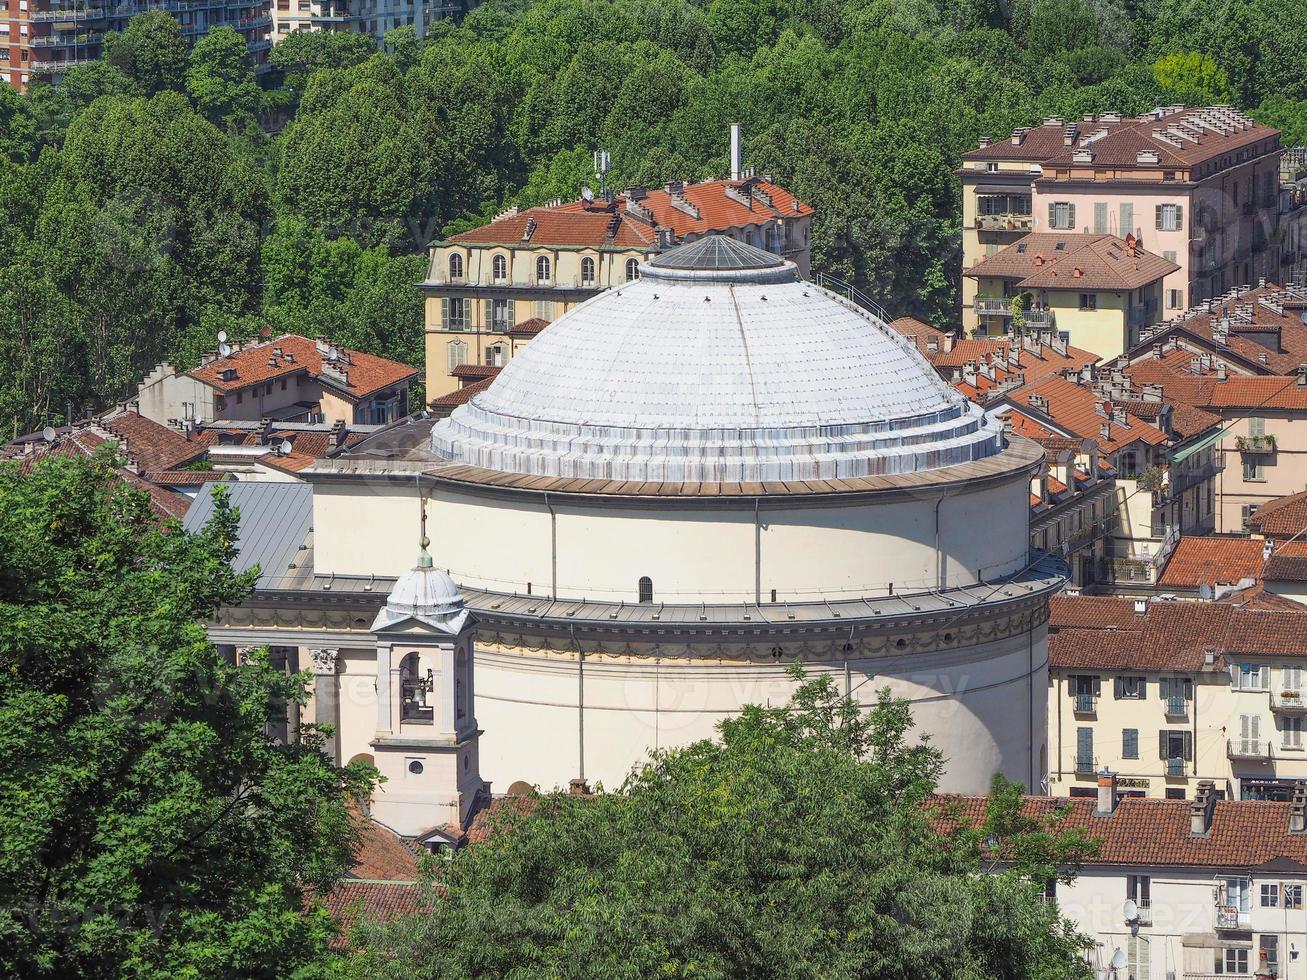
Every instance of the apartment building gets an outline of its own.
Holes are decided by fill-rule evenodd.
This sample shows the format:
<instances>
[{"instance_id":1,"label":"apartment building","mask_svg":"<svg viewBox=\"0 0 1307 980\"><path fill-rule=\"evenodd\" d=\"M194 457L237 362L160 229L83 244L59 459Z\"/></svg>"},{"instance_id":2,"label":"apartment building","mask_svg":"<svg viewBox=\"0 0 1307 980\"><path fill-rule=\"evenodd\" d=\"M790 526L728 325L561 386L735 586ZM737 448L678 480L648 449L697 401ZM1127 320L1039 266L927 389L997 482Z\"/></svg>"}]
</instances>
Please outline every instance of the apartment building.
<instances>
[{"instance_id":1,"label":"apartment building","mask_svg":"<svg viewBox=\"0 0 1307 980\"><path fill-rule=\"evenodd\" d=\"M156 422L181 426L218 420L335 423L350 425L379 425L396 421L408 415L409 387L419 374L416 369L398 362L297 335L285 335L256 342L238 342L206 356L203 364L192 371L180 371L168 362L158 365L142 382L133 401L140 413Z\"/></svg>"},{"instance_id":2,"label":"apartment building","mask_svg":"<svg viewBox=\"0 0 1307 980\"><path fill-rule=\"evenodd\" d=\"M1214 480L1220 465L1211 440L1220 420L1209 413L1188 409L1178 412L1154 390L1127 392L1088 369L1080 375L1056 375L1006 391L986 405L988 411L1006 419L1013 432L1041 441L1058 437L1091 442L1100 464L1110 470L1115 484L1110 501L1102 504L1107 557L1092 580L1105 585L1150 587L1156 584L1169 555L1182 534L1210 532L1214 523Z\"/></svg>"},{"instance_id":3,"label":"apartment building","mask_svg":"<svg viewBox=\"0 0 1307 980\"><path fill-rule=\"evenodd\" d=\"M1307 285L1307 147L1295 147L1282 152L1280 164L1280 270L1276 281Z\"/></svg>"},{"instance_id":4,"label":"apartment building","mask_svg":"<svg viewBox=\"0 0 1307 980\"><path fill-rule=\"evenodd\" d=\"M1106 767L1119 774L1119 785L1124 792L1157 797L1191 797L1198 780L1213 780L1219 793L1231 799L1286 799L1307 780L1307 692L1303 687L1307 653L1307 609L1286 603L1133 600L1107 597L1059 596L1053 600L1050 625L1049 782L1053 795L1092 796L1097 772ZM1229 578L1260 565L1260 557L1235 556L1224 573ZM1264 544L1252 541L1253 556Z\"/></svg>"},{"instance_id":5,"label":"apartment building","mask_svg":"<svg viewBox=\"0 0 1307 980\"><path fill-rule=\"evenodd\" d=\"M318 31L349 31L373 35L381 43L388 30L403 26L412 26L418 37L423 39L433 23L466 13L471 5L467 0L275 0L272 7L273 40L279 40L295 30Z\"/></svg>"},{"instance_id":6,"label":"apartment building","mask_svg":"<svg viewBox=\"0 0 1307 980\"><path fill-rule=\"evenodd\" d=\"M109 0L0 0L0 79L23 92L35 78L57 79L67 68L100 60L104 33L123 30L133 15L154 10L168 11L180 22L183 35L192 44L215 27L230 26L243 35L255 66L265 64L272 41L272 21L266 0L130 0L120 3Z\"/></svg>"},{"instance_id":7,"label":"apartment building","mask_svg":"<svg viewBox=\"0 0 1307 980\"><path fill-rule=\"evenodd\" d=\"M1095 776L1092 797L1067 801L1029 796L1023 813L1055 830L1077 828L1098 842L1097 851L1083 863L1070 883L1050 883L1048 893L1060 912L1094 943L1085 955L1093 975L1104 980L1215 980L1226 977L1279 977L1288 980L1307 979L1307 907L1303 906L1307 877L1307 793L1283 802L1223 800L1215 788L1200 781L1191 800L1132 798L1110 770ZM940 811L978 826L984 819L986 802L983 797L941 798Z\"/></svg>"},{"instance_id":8,"label":"apartment building","mask_svg":"<svg viewBox=\"0 0 1307 980\"><path fill-rule=\"evenodd\" d=\"M1113 235L1050 232L1030 233L966 269L964 276L977 284L971 312L972 332L984 336L1023 332L1027 327L1055 331L1070 342L1105 359L1116 357L1132 347L1143 328L1157 319L1162 311L1163 279L1178 270L1178 264L1142 249L1131 234L1125 240Z\"/></svg>"},{"instance_id":9,"label":"apartment building","mask_svg":"<svg viewBox=\"0 0 1307 980\"><path fill-rule=\"evenodd\" d=\"M794 262L805 277L810 272L810 231L813 209L768 179L754 176L689 184L674 182L657 189L634 188L609 196L602 195L520 211L512 209L488 224L433 244L425 283L426 393L436 409L448 408L471 394L458 372L466 364L503 367L540 328L601 291L637 278L640 264L664 249L712 234L723 234L777 253Z\"/></svg>"},{"instance_id":10,"label":"apartment building","mask_svg":"<svg viewBox=\"0 0 1307 980\"><path fill-rule=\"evenodd\" d=\"M1178 265L1162 282L1166 310L1181 310L1238 285L1276 277L1279 269L1280 141L1278 130L1258 124L1230 107L1187 108L1161 107L1133 120L1111 112L1071 122L1051 116L1040 126L1017 129L1005 140L982 139L980 147L962 155L963 225L963 273L1030 232L1076 232L1134 237L1140 246ZM969 332L979 326L975 302L980 287L974 278L963 278L962 323Z\"/></svg>"}]
</instances>

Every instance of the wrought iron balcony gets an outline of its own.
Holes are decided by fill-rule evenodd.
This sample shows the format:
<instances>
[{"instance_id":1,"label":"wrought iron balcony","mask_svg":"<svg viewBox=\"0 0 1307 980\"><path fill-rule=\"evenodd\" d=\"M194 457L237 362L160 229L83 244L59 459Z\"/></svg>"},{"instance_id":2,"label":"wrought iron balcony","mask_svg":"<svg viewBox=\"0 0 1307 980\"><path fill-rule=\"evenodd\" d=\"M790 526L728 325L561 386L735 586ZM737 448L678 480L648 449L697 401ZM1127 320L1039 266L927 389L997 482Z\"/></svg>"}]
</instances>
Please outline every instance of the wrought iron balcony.
<instances>
[{"instance_id":1,"label":"wrought iron balcony","mask_svg":"<svg viewBox=\"0 0 1307 980\"><path fill-rule=\"evenodd\" d=\"M1261 761L1268 761L1271 757L1271 749L1269 741L1264 739L1248 738L1228 739L1227 750L1228 758Z\"/></svg>"},{"instance_id":2,"label":"wrought iron balcony","mask_svg":"<svg viewBox=\"0 0 1307 980\"><path fill-rule=\"evenodd\" d=\"M1094 714L1096 711L1097 698L1094 694L1081 693L1075 694L1074 705L1074 712L1078 714Z\"/></svg>"},{"instance_id":3,"label":"wrought iron balcony","mask_svg":"<svg viewBox=\"0 0 1307 980\"><path fill-rule=\"evenodd\" d=\"M1182 758L1171 758L1166 760L1166 776L1170 778L1182 778L1186 776L1186 771L1185 760Z\"/></svg>"},{"instance_id":4,"label":"wrought iron balcony","mask_svg":"<svg viewBox=\"0 0 1307 980\"><path fill-rule=\"evenodd\" d=\"M975 222L976 230L993 231L1029 231L1033 229L1033 216L1028 213L1007 212L977 215Z\"/></svg>"},{"instance_id":5,"label":"wrought iron balcony","mask_svg":"<svg viewBox=\"0 0 1307 980\"><path fill-rule=\"evenodd\" d=\"M1188 712L1188 701L1182 696L1168 696L1165 700L1165 715L1169 718L1182 718L1187 716Z\"/></svg>"},{"instance_id":6,"label":"wrought iron balcony","mask_svg":"<svg viewBox=\"0 0 1307 980\"><path fill-rule=\"evenodd\" d=\"M1075 760L1075 770L1078 775L1093 775L1096 771L1096 765L1093 757L1077 756Z\"/></svg>"},{"instance_id":7,"label":"wrought iron balcony","mask_svg":"<svg viewBox=\"0 0 1307 980\"><path fill-rule=\"evenodd\" d=\"M1298 715L1307 714L1307 699L1300 690L1287 690L1272 693L1271 700L1271 708L1273 712L1288 715Z\"/></svg>"},{"instance_id":8,"label":"wrought iron balcony","mask_svg":"<svg viewBox=\"0 0 1307 980\"><path fill-rule=\"evenodd\" d=\"M1250 915L1248 911L1241 911L1237 906L1231 905L1217 904L1215 911L1215 925L1218 930L1242 930L1250 928Z\"/></svg>"},{"instance_id":9,"label":"wrought iron balcony","mask_svg":"<svg viewBox=\"0 0 1307 980\"><path fill-rule=\"evenodd\" d=\"M1153 911L1150 898L1135 899L1138 916L1137 923L1141 926L1151 926L1153 923Z\"/></svg>"}]
</instances>

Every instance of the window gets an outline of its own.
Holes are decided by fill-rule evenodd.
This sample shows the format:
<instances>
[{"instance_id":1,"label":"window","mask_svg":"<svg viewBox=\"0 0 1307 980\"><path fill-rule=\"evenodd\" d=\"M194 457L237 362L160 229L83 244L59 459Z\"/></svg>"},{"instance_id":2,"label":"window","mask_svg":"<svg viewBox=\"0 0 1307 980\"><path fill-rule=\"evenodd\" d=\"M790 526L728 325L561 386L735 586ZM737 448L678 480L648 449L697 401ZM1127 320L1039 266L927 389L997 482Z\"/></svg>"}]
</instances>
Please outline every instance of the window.
<instances>
[{"instance_id":1,"label":"window","mask_svg":"<svg viewBox=\"0 0 1307 980\"><path fill-rule=\"evenodd\" d=\"M1070 691L1072 697L1083 695L1098 696L1101 688L1100 678L1096 675L1071 675L1068 679Z\"/></svg>"},{"instance_id":2,"label":"window","mask_svg":"<svg viewBox=\"0 0 1307 980\"><path fill-rule=\"evenodd\" d=\"M1077 727L1077 750L1075 763L1077 772L1093 772L1095 768L1094 756L1093 731L1092 727Z\"/></svg>"},{"instance_id":3,"label":"window","mask_svg":"<svg viewBox=\"0 0 1307 980\"><path fill-rule=\"evenodd\" d=\"M1181 205L1175 204L1158 204L1155 208L1155 225L1157 230L1172 231L1179 231L1183 229L1183 209Z\"/></svg>"},{"instance_id":4,"label":"window","mask_svg":"<svg viewBox=\"0 0 1307 980\"><path fill-rule=\"evenodd\" d=\"M1079 296L1079 309L1083 311L1093 311L1097 309L1097 293L1081 293Z\"/></svg>"},{"instance_id":5,"label":"window","mask_svg":"<svg viewBox=\"0 0 1307 980\"><path fill-rule=\"evenodd\" d=\"M1256 714L1241 714L1239 718L1238 735L1238 750L1245 755L1259 756L1262 752L1262 748L1260 736L1260 716Z\"/></svg>"},{"instance_id":6,"label":"window","mask_svg":"<svg viewBox=\"0 0 1307 980\"><path fill-rule=\"evenodd\" d=\"M1259 887L1259 906L1263 908L1277 908L1279 904L1279 887L1278 883L1262 883Z\"/></svg>"},{"instance_id":7,"label":"window","mask_svg":"<svg viewBox=\"0 0 1307 980\"><path fill-rule=\"evenodd\" d=\"M485 352L485 360L486 366L500 367L504 366L505 350L502 344L496 344L487 348Z\"/></svg>"},{"instance_id":8,"label":"window","mask_svg":"<svg viewBox=\"0 0 1307 980\"><path fill-rule=\"evenodd\" d=\"M450 342L447 346L447 373L451 373L459 366L467 362L468 345L464 342L460 340Z\"/></svg>"},{"instance_id":9,"label":"window","mask_svg":"<svg viewBox=\"0 0 1307 980\"><path fill-rule=\"evenodd\" d=\"M1222 905L1228 906L1245 915L1251 911L1251 884L1249 878L1235 877L1227 877L1218 879Z\"/></svg>"},{"instance_id":10,"label":"window","mask_svg":"<svg viewBox=\"0 0 1307 980\"><path fill-rule=\"evenodd\" d=\"M510 299L493 299L492 304L492 326L495 331L506 332L515 325L515 310L514 301Z\"/></svg>"},{"instance_id":11,"label":"window","mask_svg":"<svg viewBox=\"0 0 1307 980\"><path fill-rule=\"evenodd\" d=\"M507 258L502 254L495 254L492 260L492 277L495 282L504 282L507 278Z\"/></svg>"},{"instance_id":12,"label":"window","mask_svg":"<svg viewBox=\"0 0 1307 980\"><path fill-rule=\"evenodd\" d=\"M1149 936L1133 935L1127 938L1127 970L1126 975L1137 980L1147 980L1152 977L1151 964L1151 940Z\"/></svg>"},{"instance_id":13,"label":"window","mask_svg":"<svg viewBox=\"0 0 1307 980\"><path fill-rule=\"evenodd\" d=\"M546 256L539 256L536 261L536 280L538 284L547 284L551 282L551 264L550 259Z\"/></svg>"},{"instance_id":14,"label":"window","mask_svg":"<svg viewBox=\"0 0 1307 980\"><path fill-rule=\"evenodd\" d=\"M991 173L997 173L999 169L999 166L997 162L987 162L985 166L986 166L986 172Z\"/></svg>"},{"instance_id":15,"label":"window","mask_svg":"<svg viewBox=\"0 0 1307 980\"><path fill-rule=\"evenodd\" d=\"M464 261L461 253L455 252L450 254L449 259L449 278L454 281L461 281L464 277Z\"/></svg>"},{"instance_id":16,"label":"window","mask_svg":"<svg viewBox=\"0 0 1307 980\"><path fill-rule=\"evenodd\" d=\"M1164 730L1159 731L1159 756L1161 760L1169 762L1173 760L1191 761L1193 753L1192 748L1192 731L1183 729L1177 730Z\"/></svg>"},{"instance_id":17,"label":"window","mask_svg":"<svg viewBox=\"0 0 1307 980\"><path fill-rule=\"evenodd\" d=\"M1164 250L1162 254L1165 259L1170 262L1176 262L1177 252L1174 250Z\"/></svg>"},{"instance_id":18,"label":"window","mask_svg":"<svg viewBox=\"0 0 1307 980\"><path fill-rule=\"evenodd\" d=\"M1217 975L1234 974L1249 974L1249 948L1218 948L1215 952L1215 966L1214 971Z\"/></svg>"},{"instance_id":19,"label":"window","mask_svg":"<svg viewBox=\"0 0 1307 980\"><path fill-rule=\"evenodd\" d=\"M1304 719L1300 716L1287 716L1283 718L1282 737L1282 748L1292 750L1303 750Z\"/></svg>"},{"instance_id":20,"label":"window","mask_svg":"<svg viewBox=\"0 0 1307 980\"><path fill-rule=\"evenodd\" d=\"M595 263L593 258L587 256L582 258L581 263L581 279L582 285L591 286L595 283Z\"/></svg>"},{"instance_id":21,"label":"window","mask_svg":"<svg viewBox=\"0 0 1307 980\"><path fill-rule=\"evenodd\" d=\"M1151 881L1150 876L1142 874L1126 874L1126 898L1136 902L1137 904L1150 902L1150 891Z\"/></svg>"},{"instance_id":22,"label":"window","mask_svg":"<svg viewBox=\"0 0 1307 980\"><path fill-rule=\"evenodd\" d=\"M1296 910L1303 908L1303 884L1285 884L1283 887L1283 905L1285 909Z\"/></svg>"},{"instance_id":23,"label":"window","mask_svg":"<svg viewBox=\"0 0 1307 980\"><path fill-rule=\"evenodd\" d=\"M1268 689L1269 683L1269 670L1265 665L1254 663L1231 664L1230 670L1233 689L1244 691L1264 691Z\"/></svg>"},{"instance_id":24,"label":"window","mask_svg":"<svg viewBox=\"0 0 1307 980\"><path fill-rule=\"evenodd\" d=\"M1122 730L1122 757L1125 759L1139 759L1139 746L1138 729L1129 728Z\"/></svg>"},{"instance_id":25,"label":"window","mask_svg":"<svg viewBox=\"0 0 1307 980\"><path fill-rule=\"evenodd\" d=\"M535 317L548 321L552 321L554 314L554 303L550 300L536 300L534 307L534 313Z\"/></svg>"},{"instance_id":26,"label":"window","mask_svg":"<svg viewBox=\"0 0 1307 980\"><path fill-rule=\"evenodd\" d=\"M1164 677L1159 680L1159 692L1163 700L1169 700L1173 698L1189 701L1193 699L1193 682L1191 678L1185 677Z\"/></svg>"},{"instance_id":27,"label":"window","mask_svg":"<svg viewBox=\"0 0 1307 980\"><path fill-rule=\"evenodd\" d=\"M1049 229L1072 229L1075 225L1075 204L1068 202L1049 202Z\"/></svg>"},{"instance_id":28,"label":"window","mask_svg":"<svg viewBox=\"0 0 1307 980\"><path fill-rule=\"evenodd\" d=\"M652 603L653 599L653 586L651 578L647 577L641 577L638 583L638 595L640 603Z\"/></svg>"},{"instance_id":29,"label":"window","mask_svg":"<svg viewBox=\"0 0 1307 980\"><path fill-rule=\"evenodd\" d=\"M1133 203L1127 202L1121 204L1119 209L1120 217L1120 227L1119 232L1121 236L1135 233L1135 224L1133 214Z\"/></svg>"},{"instance_id":30,"label":"window","mask_svg":"<svg viewBox=\"0 0 1307 980\"><path fill-rule=\"evenodd\" d=\"M1243 478L1244 482L1266 482L1265 467L1264 462L1258 457L1249 457L1244 459L1242 466Z\"/></svg>"},{"instance_id":31,"label":"window","mask_svg":"<svg viewBox=\"0 0 1307 980\"><path fill-rule=\"evenodd\" d=\"M1278 935L1272 934L1262 934L1260 938L1259 951L1259 959L1264 957L1268 966L1271 970L1273 975L1279 976Z\"/></svg>"},{"instance_id":32,"label":"window","mask_svg":"<svg viewBox=\"0 0 1307 980\"><path fill-rule=\"evenodd\" d=\"M1249 417L1248 422L1249 432L1249 436L1254 439L1260 439L1265 437L1265 419L1261 417Z\"/></svg>"},{"instance_id":33,"label":"window","mask_svg":"<svg viewBox=\"0 0 1307 980\"><path fill-rule=\"evenodd\" d=\"M639 276L639 264L638 260L634 258L629 258L625 264L625 277L628 282L636 280Z\"/></svg>"},{"instance_id":34,"label":"window","mask_svg":"<svg viewBox=\"0 0 1307 980\"><path fill-rule=\"evenodd\" d=\"M1302 668L1298 666L1285 666L1280 668L1280 692L1302 694Z\"/></svg>"},{"instance_id":35,"label":"window","mask_svg":"<svg viewBox=\"0 0 1307 980\"><path fill-rule=\"evenodd\" d=\"M1096 202L1094 205L1094 225L1093 229L1096 234L1104 234L1108 233L1108 204L1105 202Z\"/></svg>"},{"instance_id":36,"label":"window","mask_svg":"<svg viewBox=\"0 0 1307 980\"><path fill-rule=\"evenodd\" d=\"M468 329L470 322L470 303L465 297L447 297L442 299L442 327L447 330L454 331L462 331Z\"/></svg>"},{"instance_id":37,"label":"window","mask_svg":"<svg viewBox=\"0 0 1307 980\"><path fill-rule=\"evenodd\" d=\"M1145 699L1147 687L1146 677L1141 676L1120 676L1115 679L1114 686L1114 696L1117 700L1126 699Z\"/></svg>"},{"instance_id":38,"label":"window","mask_svg":"<svg viewBox=\"0 0 1307 980\"><path fill-rule=\"evenodd\" d=\"M1183 291L1179 289L1166 289L1166 300L1168 309L1180 309L1183 305Z\"/></svg>"},{"instance_id":39,"label":"window","mask_svg":"<svg viewBox=\"0 0 1307 980\"><path fill-rule=\"evenodd\" d=\"M1134 479L1138 474L1138 467L1139 467L1137 454L1133 451L1127 451L1119 454L1114 468L1116 469L1121 477L1129 479Z\"/></svg>"}]
</instances>

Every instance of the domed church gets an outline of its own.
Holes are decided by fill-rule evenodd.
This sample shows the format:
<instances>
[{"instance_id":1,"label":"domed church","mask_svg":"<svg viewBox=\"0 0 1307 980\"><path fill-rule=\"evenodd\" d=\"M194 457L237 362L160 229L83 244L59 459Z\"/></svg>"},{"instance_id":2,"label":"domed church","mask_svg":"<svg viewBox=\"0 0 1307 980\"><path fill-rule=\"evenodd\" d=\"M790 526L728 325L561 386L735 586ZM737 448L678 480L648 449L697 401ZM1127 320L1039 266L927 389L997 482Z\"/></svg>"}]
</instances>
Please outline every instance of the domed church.
<instances>
[{"instance_id":1,"label":"domed church","mask_svg":"<svg viewBox=\"0 0 1307 980\"><path fill-rule=\"evenodd\" d=\"M312 488L311 528L289 568L267 571L253 600L213 626L220 642L332 645L340 657L324 693L338 717L336 750L342 759L377 753L378 614L395 579L411 568L418 526L425 525L432 561L454 584L474 626L475 696L480 774L498 793L518 780L548 788L579 780L615 788L649 750L704 738L745 703L784 703L793 687L785 668L797 659L867 705L882 687L911 702L916 724L948 758L944 790L983 791L996 770L1038 791L1046 767L1047 600L1063 583L1061 561L1028 553L1029 486L1042 457L1038 446L1012 435L946 384L912 346L869 311L801 278L793 264L733 239L709 237L663 253L642 267L638 279L597 295L547 327L483 390L445 419L402 422L301 473Z\"/></svg>"}]
</instances>

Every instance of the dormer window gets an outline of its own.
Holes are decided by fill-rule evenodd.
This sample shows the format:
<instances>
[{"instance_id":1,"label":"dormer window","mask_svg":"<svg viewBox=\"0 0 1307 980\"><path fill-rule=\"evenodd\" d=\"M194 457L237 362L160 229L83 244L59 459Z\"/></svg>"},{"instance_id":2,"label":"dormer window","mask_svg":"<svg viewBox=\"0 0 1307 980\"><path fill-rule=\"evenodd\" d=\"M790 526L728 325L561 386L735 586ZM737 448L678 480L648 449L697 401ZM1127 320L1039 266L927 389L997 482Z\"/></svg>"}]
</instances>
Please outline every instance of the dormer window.
<instances>
[{"instance_id":1,"label":"dormer window","mask_svg":"<svg viewBox=\"0 0 1307 980\"><path fill-rule=\"evenodd\" d=\"M581 263L581 281L583 286L592 286L595 281L595 260L591 257L587 256L582 258Z\"/></svg>"},{"instance_id":2,"label":"dormer window","mask_svg":"<svg viewBox=\"0 0 1307 980\"><path fill-rule=\"evenodd\" d=\"M637 259L631 258L626 261L625 268L625 274L627 282L636 280L639 276L638 269L639 264Z\"/></svg>"},{"instance_id":3,"label":"dormer window","mask_svg":"<svg viewBox=\"0 0 1307 980\"><path fill-rule=\"evenodd\" d=\"M536 279L538 284L548 284L551 280L551 264L550 259L546 256L539 256L536 261Z\"/></svg>"},{"instance_id":4,"label":"dormer window","mask_svg":"<svg viewBox=\"0 0 1307 980\"><path fill-rule=\"evenodd\" d=\"M461 253L456 252L449 255L449 275L451 280L458 281L464 279L464 261Z\"/></svg>"},{"instance_id":5,"label":"dormer window","mask_svg":"<svg viewBox=\"0 0 1307 980\"><path fill-rule=\"evenodd\" d=\"M504 282L507 278L507 261L505 256L501 254L496 254L492 260L492 276L495 282Z\"/></svg>"}]
</instances>

